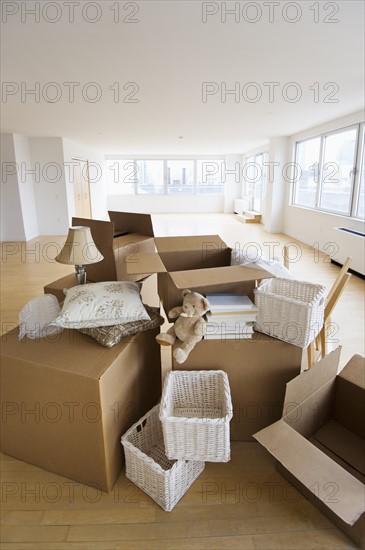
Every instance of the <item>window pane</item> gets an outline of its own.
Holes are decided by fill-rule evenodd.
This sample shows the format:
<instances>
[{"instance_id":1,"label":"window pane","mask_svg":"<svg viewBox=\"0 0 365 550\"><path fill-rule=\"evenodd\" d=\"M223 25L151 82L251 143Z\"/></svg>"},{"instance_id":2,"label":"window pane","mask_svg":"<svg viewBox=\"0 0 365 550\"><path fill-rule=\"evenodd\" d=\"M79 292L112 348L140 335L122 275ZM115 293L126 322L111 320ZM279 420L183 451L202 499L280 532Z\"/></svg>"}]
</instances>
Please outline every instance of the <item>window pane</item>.
<instances>
[{"instance_id":1,"label":"window pane","mask_svg":"<svg viewBox=\"0 0 365 550\"><path fill-rule=\"evenodd\" d=\"M167 178L168 194L190 194L194 193L194 161L185 160L181 161L167 161Z\"/></svg>"},{"instance_id":2,"label":"window pane","mask_svg":"<svg viewBox=\"0 0 365 550\"><path fill-rule=\"evenodd\" d=\"M145 161L137 161L137 176L138 182L137 189L139 194L164 194L164 163L160 160L147 160Z\"/></svg>"},{"instance_id":3,"label":"window pane","mask_svg":"<svg viewBox=\"0 0 365 550\"><path fill-rule=\"evenodd\" d=\"M342 132L330 135L325 138L324 143L324 154L323 167L321 179L322 183L320 205L320 207L328 210L345 214L349 213L351 201L354 170L354 161L357 132L356 128Z\"/></svg>"},{"instance_id":4,"label":"window pane","mask_svg":"<svg viewBox=\"0 0 365 550\"><path fill-rule=\"evenodd\" d=\"M198 194L222 194L224 190L223 176L222 172L224 168L224 161L220 160L197 160L197 190Z\"/></svg>"},{"instance_id":5,"label":"window pane","mask_svg":"<svg viewBox=\"0 0 365 550\"><path fill-rule=\"evenodd\" d=\"M357 208L356 215L358 217L364 219L365 217L365 151L363 146L362 157L362 166L361 171L359 191Z\"/></svg>"},{"instance_id":6,"label":"window pane","mask_svg":"<svg viewBox=\"0 0 365 550\"><path fill-rule=\"evenodd\" d=\"M108 194L135 194L135 184L137 181L136 165L134 161L128 160L106 160L107 188Z\"/></svg>"},{"instance_id":7,"label":"window pane","mask_svg":"<svg viewBox=\"0 0 365 550\"><path fill-rule=\"evenodd\" d=\"M297 168L294 174L295 187L294 192L293 204L309 207L316 207L316 196L318 177L318 172L321 138L316 138L297 143L296 154L296 162Z\"/></svg>"}]
</instances>

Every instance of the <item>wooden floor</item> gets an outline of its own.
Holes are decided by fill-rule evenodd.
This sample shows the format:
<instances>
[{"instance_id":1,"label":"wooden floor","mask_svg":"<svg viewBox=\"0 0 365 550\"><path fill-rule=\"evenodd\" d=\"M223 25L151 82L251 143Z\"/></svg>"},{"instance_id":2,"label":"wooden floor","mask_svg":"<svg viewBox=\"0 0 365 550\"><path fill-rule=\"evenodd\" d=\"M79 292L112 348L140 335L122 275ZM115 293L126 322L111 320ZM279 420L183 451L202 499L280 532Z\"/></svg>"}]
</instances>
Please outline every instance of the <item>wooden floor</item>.
<instances>
[{"instance_id":1,"label":"wooden floor","mask_svg":"<svg viewBox=\"0 0 365 550\"><path fill-rule=\"evenodd\" d=\"M153 549L228 550L241 549L352 549L357 548L339 530L289 484L276 470L272 457L258 443L232 443L232 460L226 464L207 464L203 473L171 513L166 513L121 474L116 485L109 495L5 455L1 455L1 537L3 550L40 549L50 550L97 549L141 550ZM260 246L266 256L273 247L277 256L281 254L283 245L291 242L292 263L290 268L296 278L324 284L329 288L339 270L324 256L284 235L266 234L260 224L242 224L231 215L155 215L153 219L157 235L197 234L218 233L232 248ZM16 325L19 311L28 300L43 293L43 285L71 272L72 268L51 261L65 237L42 237L27 243L3 243L1 269L2 334ZM355 353L364 354L364 282L353 275L332 318L336 330L333 345L343 345L342 366ZM145 288L151 303L156 301L152 288Z\"/></svg>"}]
</instances>

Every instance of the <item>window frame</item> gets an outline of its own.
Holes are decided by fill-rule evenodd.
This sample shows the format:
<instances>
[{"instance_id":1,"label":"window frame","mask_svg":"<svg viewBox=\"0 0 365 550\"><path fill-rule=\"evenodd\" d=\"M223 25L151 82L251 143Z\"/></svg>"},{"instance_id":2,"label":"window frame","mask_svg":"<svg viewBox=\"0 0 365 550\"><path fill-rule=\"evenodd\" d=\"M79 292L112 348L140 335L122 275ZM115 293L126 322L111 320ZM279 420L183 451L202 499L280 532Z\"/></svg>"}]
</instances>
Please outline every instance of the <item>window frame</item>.
<instances>
[{"instance_id":1,"label":"window frame","mask_svg":"<svg viewBox=\"0 0 365 550\"><path fill-rule=\"evenodd\" d=\"M174 156L150 158L129 155L128 157L117 155L112 157L108 155L105 160L109 163L118 162L133 162L137 167L139 163L153 161L158 161L163 162L163 191L159 193L142 193L139 188L138 175L136 180L134 183L134 195L143 196L164 196L188 197L194 196L205 197L210 196L223 197L225 192L225 181L223 181L223 173L221 167L221 184L216 186L212 186L213 191L209 193L203 193L199 190L202 186L199 185L198 178L198 162L219 162L225 165L226 161L225 158L219 158L219 155L209 158L211 156L185 157ZM168 179L168 163L173 161L186 162L193 162L193 192L181 193L173 193L169 192ZM116 193L118 194L123 195L123 193Z\"/></svg>"},{"instance_id":2,"label":"window frame","mask_svg":"<svg viewBox=\"0 0 365 550\"><path fill-rule=\"evenodd\" d=\"M364 138L365 126L365 122L353 124L295 141L294 146L294 163L297 164L298 154L298 149L300 144L319 138L320 140L320 147L318 163L318 172L316 186L316 193L315 206L309 206L298 204L295 200L299 179L292 180L290 204L293 206L328 213L339 216L348 217L360 220L364 219L357 216L359 198L361 174L362 163L365 156L364 148L365 136ZM354 174L352 178L349 205L347 213L341 212L326 208L320 205L322 196L323 184L322 173L323 175L323 166L325 155L325 142L326 138L332 135L343 133L352 129L356 129L356 137L354 153Z\"/></svg>"}]
</instances>

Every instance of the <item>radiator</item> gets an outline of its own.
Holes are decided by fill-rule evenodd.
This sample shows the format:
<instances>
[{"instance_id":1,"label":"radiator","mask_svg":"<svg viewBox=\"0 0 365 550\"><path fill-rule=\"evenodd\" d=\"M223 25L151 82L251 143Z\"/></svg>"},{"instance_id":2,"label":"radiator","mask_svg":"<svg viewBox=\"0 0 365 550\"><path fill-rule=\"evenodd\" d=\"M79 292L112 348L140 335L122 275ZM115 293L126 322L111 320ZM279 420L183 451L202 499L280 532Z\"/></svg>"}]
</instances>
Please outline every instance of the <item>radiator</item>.
<instances>
[{"instance_id":1,"label":"radiator","mask_svg":"<svg viewBox=\"0 0 365 550\"><path fill-rule=\"evenodd\" d=\"M335 238L335 242L338 247L338 250L331 260L335 263L338 263L342 265L348 256L352 256L351 271L352 271L365 277L365 234L345 227L337 227L333 229L336 231Z\"/></svg>"}]
</instances>

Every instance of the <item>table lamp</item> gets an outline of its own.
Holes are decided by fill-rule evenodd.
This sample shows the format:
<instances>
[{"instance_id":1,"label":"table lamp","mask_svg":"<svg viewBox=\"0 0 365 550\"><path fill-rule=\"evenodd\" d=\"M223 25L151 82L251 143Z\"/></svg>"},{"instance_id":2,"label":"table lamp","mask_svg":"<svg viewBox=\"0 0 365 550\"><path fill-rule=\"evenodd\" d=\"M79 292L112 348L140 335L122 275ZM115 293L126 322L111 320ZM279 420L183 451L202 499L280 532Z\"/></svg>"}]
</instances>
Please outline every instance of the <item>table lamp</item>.
<instances>
[{"instance_id":1,"label":"table lamp","mask_svg":"<svg viewBox=\"0 0 365 550\"><path fill-rule=\"evenodd\" d=\"M56 256L55 260L59 263L71 265L75 265L77 284L86 284L86 271L84 265L100 262L104 257L99 251L94 242L92 237L90 228L82 226L75 226L69 228L69 229L66 241L60 253Z\"/></svg>"}]
</instances>

